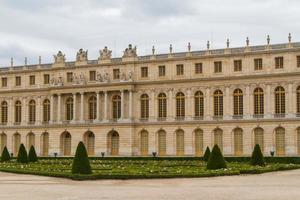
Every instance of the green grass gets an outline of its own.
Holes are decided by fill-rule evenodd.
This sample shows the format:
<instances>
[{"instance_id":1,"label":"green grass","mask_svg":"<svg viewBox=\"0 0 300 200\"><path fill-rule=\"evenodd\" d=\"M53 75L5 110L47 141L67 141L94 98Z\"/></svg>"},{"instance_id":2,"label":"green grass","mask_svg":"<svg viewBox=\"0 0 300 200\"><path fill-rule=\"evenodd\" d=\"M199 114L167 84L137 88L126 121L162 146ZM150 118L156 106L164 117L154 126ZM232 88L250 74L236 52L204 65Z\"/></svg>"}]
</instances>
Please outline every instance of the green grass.
<instances>
[{"instance_id":1,"label":"green grass","mask_svg":"<svg viewBox=\"0 0 300 200\"><path fill-rule=\"evenodd\" d=\"M154 178L166 178L189 177L205 177L229 175L250 174L255 174L281 170L297 169L300 168L300 164L271 163L263 167L257 166L252 166L246 162L227 162L228 169L210 170L206 170L206 162L199 160L186 160L182 159L178 160L158 159L146 160L122 159L91 159L90 161L93 173L90 175L71 174L72 163L72 159L58 159L39 159L38 162L25 164L17 163L15 159L8 162L0 163L0 171L24 174L31 174L48 176L69 178L76 180L108 179L131 179Z\"/></svg>"}]
</instances>

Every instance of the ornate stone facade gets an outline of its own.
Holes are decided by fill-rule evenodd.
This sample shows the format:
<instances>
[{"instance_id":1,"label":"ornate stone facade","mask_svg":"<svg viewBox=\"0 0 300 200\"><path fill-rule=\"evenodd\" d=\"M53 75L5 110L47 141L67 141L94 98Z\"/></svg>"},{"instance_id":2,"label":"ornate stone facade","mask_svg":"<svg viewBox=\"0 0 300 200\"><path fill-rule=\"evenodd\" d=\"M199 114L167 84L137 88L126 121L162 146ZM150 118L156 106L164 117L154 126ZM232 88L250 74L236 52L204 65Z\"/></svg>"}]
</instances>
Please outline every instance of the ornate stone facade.
<instances>
[{"instance_id":1,"label":"ornate stone facade","mask_svg":"<svg viewBox=\"0 0 300 200\"><path fill-rule=\"evenodd\" d=\"M255 144L260 143L266 156L273 152L277 155L300 155L300 88L300 43L292 43L271 45L269 39L267 45L249 46L249 39L244 47L230 49L228 40L226 49L213 50L209 46L203 51L191 51L191 44L188 45L188 52L174 53L170 44L170 53L157 55L153 46L152 55L146 56L138 56L136 47L128 46L122 58L111 58L111 51L106 47L100 51L100 57L96 60L88 60L87 51L79 50L76 57L76 62L67 62L63 53L58 51L53 64L44 64L6 67L0 69L0 76L2 87L0 87L1 121L0 147L7 145L10 152L16 154L20 143L26 144L27 148L34 144L39 155L52 156L56 153L61 156L73 155L78 142L82 140L87 146L90 155L101 156L102 151L107 155L131 156L150 155L155 152L162 156L200 156L207 146L219 145L225 155L250 155Z\"/></svg>"}]
</instances>

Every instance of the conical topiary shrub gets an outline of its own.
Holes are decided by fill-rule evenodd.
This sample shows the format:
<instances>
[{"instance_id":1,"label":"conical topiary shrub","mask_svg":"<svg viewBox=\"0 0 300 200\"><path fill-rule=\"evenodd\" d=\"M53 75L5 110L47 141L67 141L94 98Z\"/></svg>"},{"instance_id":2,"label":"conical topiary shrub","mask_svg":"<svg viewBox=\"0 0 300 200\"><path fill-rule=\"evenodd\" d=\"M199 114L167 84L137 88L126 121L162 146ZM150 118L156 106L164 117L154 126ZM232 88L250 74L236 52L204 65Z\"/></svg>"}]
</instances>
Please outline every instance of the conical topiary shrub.
<instances>
[{"instance_id":1,"label":"conical topiary shrub","mask_svg":"<svg viewBox=\"0 0 300 200\"><path fill-rule=\"evenodd\" d=\"M36 152L34 147L33 144L30 148L28 155L28 162L36 162L38 160Z\"/></svg>"},{"instance_id":2,"label":"conical topiary shrub","mask_svg":"<svg viewBox=\"0 0 300 200\"><path fill-rule=\"evenodd\" d=\"M209 159L211 153L209 148L207 145L207 147L204 154L203 159L203 160L207 162Z\"/></svg>"},{"instance_id":3,"label":"conical topiary shrub","mask_svg":"<svg viewBox=\"0 0 300 200\"><path fill-rule=\"evenodd\" d=\"M264 157L263 155L260 147L259 144L256 144L252 153L251 161L251 165L255 165L264 166L265 164Z\"/></svg>"},{"instance_id":4,"label":"conical topiary shrub","mask_svg":"<svg viewBox=\"0 0 300 200\"><path fill-rule=\"evenodd\" d=\"M218 145L214 145L214 146L210 155L207 165L207 169L216 169L227 168L226 163Z\"/></svg>"},{"instance_id":5,"label":"conical topiary shrub","mask_svg":"<svg viewBox=\"0 0 300 200\"><path fill-rule=\"evenodd\" d=\"M9 161L11 157L10 156L10 155L6 146L5 146L2 152L1 158L1 162Z\"/></svg>"},{"instance_id":6,"label":"conical topiary shrub","mask_svg":"<svg viewBox=\"0 0 300 200\"><path fill-rule=\"evenodd\" d=\"M83 143L84 142L79 142L78 146L77 147L75 156L73 160L72 169L72 173L75 174L91 174L92 172L90 164L87 153L85 146Z\"/></svg>"},{"instance_id":7,"label":"conical topiary shrub","mask_svg":"<svg viewBox=\"0 0 300 200\"><path fill-rule=\"evenodd\" d=\"M22 163L28 163L28 161L27 152L23 143L22 143L19 148L17 160L17 162Z\"/></svg>"}]
</instances>

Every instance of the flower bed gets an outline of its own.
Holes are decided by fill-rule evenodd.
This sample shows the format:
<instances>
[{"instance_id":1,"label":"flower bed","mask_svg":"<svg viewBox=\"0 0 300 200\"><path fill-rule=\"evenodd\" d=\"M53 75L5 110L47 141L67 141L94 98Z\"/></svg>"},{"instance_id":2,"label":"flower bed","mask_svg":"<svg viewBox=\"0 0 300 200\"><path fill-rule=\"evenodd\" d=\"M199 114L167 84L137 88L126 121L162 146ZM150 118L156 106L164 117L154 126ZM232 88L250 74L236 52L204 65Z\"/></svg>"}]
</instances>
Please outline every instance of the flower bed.
<instances>
[{"instance_id":1,"label":"flower bed","mask_svg":"<svg viewBox=\"0 0 300 200\"><path fill-rule=\"evenodd\" d=\"M206 170L206 162L199 160L183 159L177 160L151 159L153 160L120 159L90 159L93 174L89 175L80 175L71 173L72 159L59 159L40 159L37 163L21 164L13 160L9 162L0 163L0 171L27 174L43 175L48 176L70 178L76 180L107 179L129 179L136 178L134 179L147 178L165 178L188 177L204 177L230 175L249 174L254 174L274 171L283 170L296 169L300 168L300 164L294 164L274 163L268 164L264 167L254 166L249 165L247 162L228 162L228 169L214 170Z\"/></svg>"}]
</instances>

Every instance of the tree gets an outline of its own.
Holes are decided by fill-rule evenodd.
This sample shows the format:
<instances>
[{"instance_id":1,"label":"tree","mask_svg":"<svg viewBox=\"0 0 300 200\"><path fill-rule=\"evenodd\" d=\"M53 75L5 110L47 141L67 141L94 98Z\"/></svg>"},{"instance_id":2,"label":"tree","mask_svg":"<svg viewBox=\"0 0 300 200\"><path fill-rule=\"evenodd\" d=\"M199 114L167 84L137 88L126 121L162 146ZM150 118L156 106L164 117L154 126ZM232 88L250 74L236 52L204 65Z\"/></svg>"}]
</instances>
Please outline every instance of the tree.
<instances>
[{"instance_id":1,"label":"tree","mask_svg":"<svg viewBox=\"0 0 300 200\"><path fill-rule=\"evenodd\" d=\"M226 163L218 145L214 145L214 146L210 155L207 165L207 169L216 169L227 168Z\"/></svg>"},{"instance_id":2,"label":"tree","mask_svg":"<svg viewBox=\"0 0 300 200\"><path fill-rule=\"evenodd\" d=\"M203 159L204 161L208 162L209 158L211 153L209 148L207 145L207 147L204 154Z\"/></svg>"},{"instance_id":3,"label":"tree","mask_svg":"<svg viewBox=\"0 0 300 200\"><path fill-rule=\"evenodd\" d=\"M252 153L251 160L251 165L255 165L264 166L265 164L264 157L263 155L260 147L259 144L256 144Z\"/></svg>"},{"instance_id":4,"label":"tree","mask_svg":"<svg viewBox=\"0 0 300 200\"><path fill-rule=\"evenodd\" d=\"M36 152L34 147L33 144L30 148L28 156L28 162L36 162L38 160Z\"/></svg>"},{"instance_id":5,"label":"tree","mask_svg":"<svg viewBox=\"0 0 300 200\"><path fill-rule=\"evenodd\" d=\"M88 155L85 146L81 140L78 145L77 147L75 156L73 160L72 169L72 173L75 174L91 174L92 172L90 164L88 157Z\"/></svg>"},{"instance_id":6,"label":"tree","mask_svg":"<svg viewBox=\"0 0 300 200\"><path fill-rule=\"evenodd\" d=\"M23 143L22 143L19 148L17 160L17 162L22 163L28 163L28 161L27 152Z\"/></svg>"},{"instance_id":7,"label":"tree","mask_svg":"<svg viewBox=\"0 0 300 200\"><path fill-rule=\"evenodd\" d=\"M10 156L10 155L6 146L5 146L2 152L1 158L1 162L9 161L11 157Z\"/></svg>"}]
</instances>

